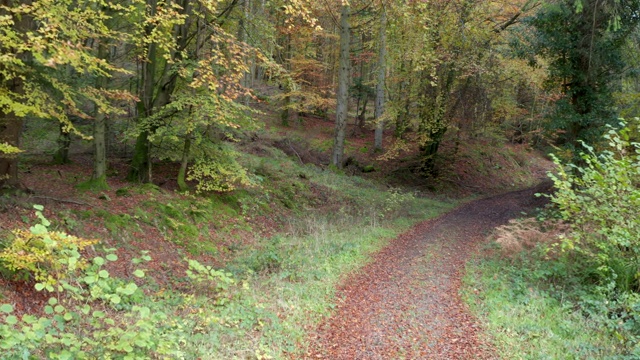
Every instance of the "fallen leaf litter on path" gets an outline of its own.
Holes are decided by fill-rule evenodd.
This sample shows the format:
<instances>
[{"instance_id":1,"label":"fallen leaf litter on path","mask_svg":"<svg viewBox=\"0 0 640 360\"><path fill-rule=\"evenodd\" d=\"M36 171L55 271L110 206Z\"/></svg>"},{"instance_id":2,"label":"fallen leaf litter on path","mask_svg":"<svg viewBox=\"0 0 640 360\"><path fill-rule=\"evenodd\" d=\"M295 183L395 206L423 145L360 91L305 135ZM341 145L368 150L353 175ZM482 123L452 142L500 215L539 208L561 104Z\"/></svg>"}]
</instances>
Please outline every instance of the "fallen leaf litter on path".
<instances>
[{"instance_id":1,"label":"fallen leaf litter on path","mask_svg":"<svg viewBox=\"0 0 640 360\"><path fill-rule=\"evenodd\" d=\"M491 346L482 340L482 329L475 318L469 313L459 294L465 264L477 245L484 240L489 231L521 213L533 209L542 203L532 195L544 189L539 187L470 202L438 218L423 222L397 238L388 246L375 255L373 261L348 279L339 290L337 296L339 300L335 313L320 326L310 340L311 345L305 358L324 359L370 359L495 359Z\"/></svg>"}]
</instances>

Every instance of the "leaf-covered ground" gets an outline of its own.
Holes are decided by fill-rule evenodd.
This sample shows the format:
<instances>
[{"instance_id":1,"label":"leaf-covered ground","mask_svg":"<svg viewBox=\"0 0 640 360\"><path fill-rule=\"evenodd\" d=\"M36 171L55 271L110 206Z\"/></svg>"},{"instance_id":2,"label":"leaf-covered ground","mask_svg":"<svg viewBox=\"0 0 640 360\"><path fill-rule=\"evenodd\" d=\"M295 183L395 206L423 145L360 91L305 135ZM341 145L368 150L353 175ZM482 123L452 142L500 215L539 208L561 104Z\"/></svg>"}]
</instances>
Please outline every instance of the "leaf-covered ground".
<instances>
[{"instance_id":1,"label":"leaf-covered ground","mask_svg":"<svg viewBox=\"0 0 640 360\"><path fill-rule=\"evenodd\" d=\"M489 231L526 211L530 211L541 205L542 200L533 196L544 188L538 187L471 202L437 219L423 222L401 236L379 253L372 262L345 282L338 295L339 301L334 315L319 327L310 341L311 345L307 354L309 358L339 359L487 359L495 357L491 346L483 341L482 329L463 303L458 293L466 261L479 243L484 239Z\"/></svg>"}]
</instances>

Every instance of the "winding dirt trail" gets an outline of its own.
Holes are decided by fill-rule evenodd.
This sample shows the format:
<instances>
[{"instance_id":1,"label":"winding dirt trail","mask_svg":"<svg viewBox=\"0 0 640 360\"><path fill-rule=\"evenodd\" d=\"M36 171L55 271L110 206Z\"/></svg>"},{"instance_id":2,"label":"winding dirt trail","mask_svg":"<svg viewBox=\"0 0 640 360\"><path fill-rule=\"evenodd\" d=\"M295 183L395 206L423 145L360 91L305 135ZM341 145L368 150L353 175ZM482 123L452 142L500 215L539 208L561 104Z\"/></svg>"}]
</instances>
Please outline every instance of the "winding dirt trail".
<instances>
[{"instance_id":1,"label":"winding dirt trail","mask_svg":"<svg viewBox=\"0 0 640 360\"><path fill-rule=\"evenodd\" d=\"M338 307L334 315L318 328L306 358L326 359L493 359L494 355L490 346L482 342L480 334L482 330L468 311L458 295L465 263L476 248L492 229L525 212L533 210L545 201L534 197L535 192L545 191L546 184L531 189L509 193L468 203L438 218L421 223L395 240L387 247L377 254L372 262L348 280L338 292Z\"/></svg>"}]
</instances>

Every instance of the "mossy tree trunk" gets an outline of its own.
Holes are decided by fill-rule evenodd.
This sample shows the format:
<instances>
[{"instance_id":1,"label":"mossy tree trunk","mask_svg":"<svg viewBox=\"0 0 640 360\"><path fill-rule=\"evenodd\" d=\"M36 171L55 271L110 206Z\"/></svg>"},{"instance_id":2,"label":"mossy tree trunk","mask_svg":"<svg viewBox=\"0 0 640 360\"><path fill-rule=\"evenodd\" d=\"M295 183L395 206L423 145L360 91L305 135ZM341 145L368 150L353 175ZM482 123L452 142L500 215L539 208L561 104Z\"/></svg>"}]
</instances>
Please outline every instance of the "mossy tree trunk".
<instances>
[{"instance_id":1,"label":"mossy tree trunk","mask_svg":"<svg viewBox=\"0 0 640 360\"><path fill-rule=\"evenodd\" d=\"M145 118L149 117L153 114L154 102L155 79L157 56L157 44L154 42L150 42L147 47L146 51L147 57L141 61L141 85L139 91L139 101L137 106L139 121ZM127 178L128 181L145 183L151 181L151 169L150 152L149 131L146 126L137 137L131 162ZM147 6L150 16L154 16L157 8L157 0L147 0ZM147 25L145 32L148 37L153 31L153 25Z\"/></svg>"},{"instance_id":2,"label":"mossy tree trunk","mask_svg":"<svg viewBox=\"0 0 640 360\"><path fill-rule=\"evenodd\" d=\"M447 108L450 96L450 92L454 82L456 73L451 67L452 65L442 64L438 82L434 82L430 75L425 73L421 80L424 86L422 103L421 116L422 121L419 130L425 140L420 146L421 156L421 170L424 175L431 176L437 176L435 163L437 154L441 143L448 128L448 122L446 118Z\"/></svg>"},{"instance_id":3,"label":"mossy tree trunk","mask_svg":"<svg viewBox=\"0 0 640 360\"><path fill-rule=\"evenodd\" d=\"M191 143L191 137L189 133L185 139L181 163L178 175L177 182L179 190L184 192L190 190L186 182L186 174L188 163L190 157Z\"/></svg>"},{"instance_id":4,"label":"mossy tree trunk","mask_svg":"<svg viewBox=\"0 0 640 360\"><path fill-rule=\"evenodd\" d=\"M175 26L172 36L176 43L171 53L171 61L165 61L160 76L156 76L157 66L163 60L158 57L158 44L154 42L149 43L146 52L147 56L142 63L142 85L140 89L140 100L138 104L138 115L142 120L150 117L163 107L171 102L171 97L176 87L178 77L173 68L175 63L182 60L183 52L191 38L188 31L192 23L188 18L183 25ZM143 129L137 137L133 155L127 179L128 181L147 183L152 181L151 145L149 138L158 128L160 124L144 124ZM192 10L190 0L181 0L179 4L184 14L190 14ZM147 4L150 11L150 15L154 17L158 3L158 0L147 0ZM149 25L145 31L149 37L154 30L153 25Z\"/></svg>"}]
</instances>

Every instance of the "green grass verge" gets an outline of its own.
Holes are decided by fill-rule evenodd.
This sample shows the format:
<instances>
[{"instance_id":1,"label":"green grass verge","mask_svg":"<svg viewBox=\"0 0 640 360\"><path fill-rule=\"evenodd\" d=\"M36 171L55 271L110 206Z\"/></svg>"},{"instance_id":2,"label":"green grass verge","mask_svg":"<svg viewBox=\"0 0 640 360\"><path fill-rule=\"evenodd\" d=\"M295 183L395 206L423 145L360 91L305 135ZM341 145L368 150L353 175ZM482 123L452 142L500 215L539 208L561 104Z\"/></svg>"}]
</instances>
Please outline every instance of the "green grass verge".
<instances>
[{"instance_id":1,"label":"green grass verge","mask_svg":"<svg viewBox=\"0 0 640 360\"><path fill-rule=\"evenodd\" d=\"M545 261L536 251L529 253L525 253L515 259L504 259L497 255L482 259L478 258L469 263L464 281L463 297L473 311L485 324L488 337L495 346L499 356L504 359L637 359L624 344L622 337L611 333L609 315L598 313L608 308L608 301L592 293L569 278L555 278L549 281L549 275L556 270L550 269L555 263Z\"/></svg>"},{"instance_id":2,"label":"green grass verge","mask_svg":"<svg viewBox=\"0 0 640 360\"><path fill-rule=\"evenodd\" d=\"M323 317L329 315L336 304L335 289L345 277L368 262L371 254L383 247L388 241L409 228L417 219L403 219L380 226L349 216L344 216L341 221L329 220L324 216L306 218L295 225L300 233L296 235L269 239L261 249L249 249L226 268L237 277L246 279L247 287L229 296L233 299L221 307L213 304L206 298L200 298L198 307L218 320L209 325L207 331L199 336L199 340L187 344L184 349L196 357L223 359L268 357L278 359L294 354L298 357L302 356L306 348L305 339L308 330L313 329ZM447 206L431 203L431 208L446 210Z\"/></svg>"}]
</instances>

